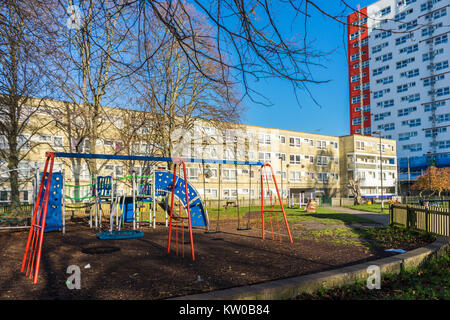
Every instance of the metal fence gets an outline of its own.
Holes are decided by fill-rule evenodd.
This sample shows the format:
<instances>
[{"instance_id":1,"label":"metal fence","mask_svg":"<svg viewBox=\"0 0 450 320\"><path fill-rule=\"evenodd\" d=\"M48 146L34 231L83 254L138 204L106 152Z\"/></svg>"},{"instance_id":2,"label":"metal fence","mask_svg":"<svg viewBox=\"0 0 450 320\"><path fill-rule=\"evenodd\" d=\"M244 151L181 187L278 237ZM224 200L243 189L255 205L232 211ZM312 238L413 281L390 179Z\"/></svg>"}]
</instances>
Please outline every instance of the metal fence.
<instances>
[{"instance_id":1,"label":"metal fence","mask_svg":"<svg viewBox=\"0 0 450 320\"><path fill-rule=\"evenodd\" d=\"M402 196L401 199L401 203L406 204L413 204L422 206L426 203L427 203L432 206L438 206L450 209L450 198L449 196L437 197L438 196L432 197L431 197L409 196Z\"/></svg>"},{"instance_id":2,"label":"metal fence","mask_svg":"<svg viewBox=\"0 0 450 320\"><path fill-rule=\"evenodd\" d=\"M399 225L429 232L444 236L450 236L450 209L436 206L402 205L404 204L392 204L390 207L390 223L394 225Z\"/></svg>"},{"instance_id":3,"label":"metal fence","mask_svg":"<svg viewBox=\"0 0 450 320\"><path fill-rule=\"evenodd\" d=\"M8 229L25 228L29 228L32 214L32 204L21 204L13 209L11 207L9 203L2 203L0 206L0 229Z\"/></svg>"}]
</instances>

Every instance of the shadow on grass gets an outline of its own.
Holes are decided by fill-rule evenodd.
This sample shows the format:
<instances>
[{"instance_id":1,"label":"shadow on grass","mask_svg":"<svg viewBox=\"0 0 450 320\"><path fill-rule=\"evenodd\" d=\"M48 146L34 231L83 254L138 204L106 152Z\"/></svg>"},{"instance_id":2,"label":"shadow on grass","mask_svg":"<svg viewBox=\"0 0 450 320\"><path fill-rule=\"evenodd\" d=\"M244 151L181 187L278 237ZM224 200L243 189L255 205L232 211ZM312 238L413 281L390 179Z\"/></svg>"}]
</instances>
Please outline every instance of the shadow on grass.
<instances>
[{"instance_id":1,"label":"shadow on grass","mask_svg":"<svg viewBox=\"0 0 450 320\"><path fill-rule=\"evenodd\" d=\"M310 213L300 212L296 213L286 213L289 222L295 222L309 220L317 220L317 222L328 225L331 224L337 225L338 224L349 225L357 223L366 224L379 224L375 222L375 221L350 214L342 213Z\"/></svg>"}]
</instances>

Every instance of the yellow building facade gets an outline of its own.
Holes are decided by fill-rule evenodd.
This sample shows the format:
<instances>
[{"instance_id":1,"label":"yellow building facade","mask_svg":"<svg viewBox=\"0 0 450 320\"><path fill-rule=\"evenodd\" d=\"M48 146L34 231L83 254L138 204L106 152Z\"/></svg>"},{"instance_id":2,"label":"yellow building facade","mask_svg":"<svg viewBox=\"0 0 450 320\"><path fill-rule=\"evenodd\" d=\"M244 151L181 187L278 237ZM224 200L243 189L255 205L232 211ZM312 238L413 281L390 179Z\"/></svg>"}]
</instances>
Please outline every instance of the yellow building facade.
<instances>
[{"instance_id":1,"label":"yellow building facade","mask_svg":"<svg viewBox=\"0 0 450 320\"><path fill-rule=\"evenodd\" d=\"M279 189L285 201L303 202L312 197L338 198L351 196L348 186L349 179L360 180L362 195L371 197L381 194L381 176L383 180L383 195L396 195L397 175L396 140L381 139L382 176L381 174L379 138L359 135L335 136L241 124L237 124L218 129L209 122L198 119L191 130L196 132L180 151L180 157L269 162L273 168ZM46 151L91 153L106 154L165 156L151 146L145 127L132 127L124 117L132 114L137 119L147 118L145 112L103 107L98 137L92 142L82 131L88 117L74 114L70 120L77 130L67 131L68 123L61 120L68 116L67 102L50 101L31 118L34 123L43 125L22 148L22 153L27 154L20 163L22 183L21 201L31 201L31 181L36 172L43 169ZM243 201L260 198L261 187L259 167L242 165L188 164L188 178L205 200L229 199ZM168 163L146 163L112 160L96 160L97 175L119 178L134 173L141 175L148 173L148 169L168 169ZM92 164L80 159L56 158L54 171L64 171L66 184L88 184L92 178ZM0 189L0 201L9 202L7 173L1 173L2 185ZM3 136L0 146L4 150L7 146ZM5 172L6 163L2 162L0 171ZM30 137L26 131L21 139L25 140ZM129 192L125 185L121 193Z\"/></svg>"}]
</instances>

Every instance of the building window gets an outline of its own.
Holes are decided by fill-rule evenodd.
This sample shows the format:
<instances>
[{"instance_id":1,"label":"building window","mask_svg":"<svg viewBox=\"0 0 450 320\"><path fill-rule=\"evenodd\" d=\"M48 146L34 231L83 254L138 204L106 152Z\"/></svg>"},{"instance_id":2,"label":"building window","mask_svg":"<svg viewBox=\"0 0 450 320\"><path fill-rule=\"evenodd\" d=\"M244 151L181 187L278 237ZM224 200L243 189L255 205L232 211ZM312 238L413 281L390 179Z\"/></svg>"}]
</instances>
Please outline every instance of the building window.
<instances>
[{"instance_id":1,"label":"building window","mask_svg":"<svg viewBox=\"0 0 450 320\"><path fill-rule=\"evenodd\" d=\"M419 69L412 69L414 70L410 70L405 72L400 73L400 77L404 77L409 78L415 77L419 75Z\"/></svg>"},{"instance_id":2,"label":"building window","mask_svg":"<svg viewBox=\"0 0 450 320\"><path fill-rule=\"evenodd\" d=\"M316 179L320 182L326 183L328 182L329 174L329 173L324 172L320 172L316 175L318 175L318 179Z\"/></svg>"},{"instance_id":3,"label":"building window","mask_svg":"<svg viewBox=\"0 0 450 320\"><path fill-rule=\"evenodd\" d=\"M280 157L282 161L286 161L286 154L284 153L276 153L275 156L276 159L280 160Z\"/></svg>"},{"instance_id":4,"label":"building window","mask_svg":"<svg viewBox=\"0 0 450 320\"><path fill-rule=\"evenodd\" d=\"M417 119L415 119L402 121L402 126L416 127L421 125L421 119L419 118Z\"/></svg>"},{"instance_id":5,"label":"building window","mask_svg":"<svg viewBox=\"0 0 450 320\"><path fill-rule=\"evenodd\" d=\"M406 96L402 96L401 99L402 102L414 102L420 100L420 94L418 93L416 94L414 94Z\"/></svg>"},{"instance_id":6,"label":"building window","mask_svg":"<svg viewBox=\"0 0 450 320\"><path fill-rule=\"evenodd\" d=\"M429 129L425 130L425 137L434 137L438 135L439 133L443 133L447 132L447 128L445 127L441 127L443 128Z\"/></svg>"},{"instance_id":7,"label":"building window","mask_svg":"<svg viewBox=\"0 0 450 320\"><path fill-rule=\"evenodd\" d=\"M436 110L438 107L444 106L446 105L446 101L438 101L440 102L436 102L427 104L424 105L424 110L425 112L432 111Z\"/></svg>"},{"instance_id":8,"label":"building window","mask_svg":"<svg viewBox=\"0 0 450 320\"><path fill-rule=\"evenodd\" d=\"M417 19L410 21L406 23L402 24L399 26L399 30L404 30L406 31L411 29L417 26Z\"/></svg>"},{"instance_id":9,"label":"building window","mask_svg":"<svg viewBox=\"0 0 450 320\"><path fill-rule=\"evenodd\" d=\"M392 59L392 53L388 53L383 55L382 55L375 58L375 61L381 61L383 62L388 61Z\"/></svg>"},{"instance_id":10,"label":"building window","mask_svg":"<svg viewBox=\"0 0 450 320\"><path fill-rule=\"evenodd\" d=\"M438 10L424 16L425 19L428 20L437 19L446 16L446 8L445 8Z\"/></svg>"},{"instance_id":11,"label":"building window","mask_svg":"<svg viewBox=\"0 0 450 320\"><path fill-rule=\"evenodd\" d=\"M445 74L440 74L442 75L439 75L424 79L423 86L429 86L433 85L438 81L440 81L445 79Z\"/></svg>"},{"instance_id":12,"label":"building window","mask_svg":"<svg viewBox=\"0 0 450 320\"><path fill-rule=\"evenodd\" d=\"M415 152L422 151L422 144L420 143L416 144L413 144L405 145L401 148L406 151L406 150L411 152Z\"/></svg>"},{"instance_id":13,"label":"building window","mask_svg":"<svg viewBox=\"0 0 450 320\"><path fill-rule=\"evenodd\" d=\"M317 165L322 166L324 166L328 164L329 157L325 156L319 156L315 157L317 158Z\"/></svg>"},{"instance_id":14,"label":"building window","mask_svg":"<svg viewBox=\"0 0 450 320\"><path fill-rule=\"evenodd\" d=\"M299 171L290 171L289 174L289 180L292 182L300 182L301 180L301 172Z\"/></svg>"},{"instance_id":15,"label":"building window","mask_svg":"<svg viewBox=\"0 0 450 320\"><path fill-rule=\"evenodd\" d=\"M409 39L413 38L414 33L410 33L406 35L398 38L395 40L395 44L397 45L400 45L404 43Z\"/></svg>"},{"instance_id":16,"label":"building window","mask_svg":"<svg viewBox=\"0 0 450 320\"><path fill-rule=\"evenodd\" d=\"M381 121L385 119L383 118L390 116L391 114L391 112L383 112L385 113L375 114L374 117L374 121Z\"/></svg>"},{"instance_id":17,"label":"building window","mask_svg":"<svg viewBox=\"0 0 450 320\"><path fill-rule=\"evenodd\" d=\"M204 190L206 195L209 195L209 198L212 199L217 199L218 197L218 190L216 189L206 189Z\"/></svg>"},{"instance_id":18,"label":"building window","mask_svg":"<svg viewBox=\"0 0 450 320\"><path fill-rule=\"evenodd\" d=\"M301 164L301 155L291 154L290 155L290 164Z\"/></svg>"},{"instance_id":19,"label":"building window","mask_svg":"<svg viewBox=\"0 0 450 320\"><path fill-rule=\"evenodd\" d=\"M418 136L417 135L417 131L412 132L401 133L398 135L399 139L397 140L401 141L405 141L408 140L412 137Z\"/></svg>"},{"instance_id":20,"label":"building window","mask_svg":"<svg viewBox=\"0 0 450 320\"><path fill-rule=\"evenodd\" d=\"M300 147L301 145L301 138L291 137L289 139L289 145L292 147Z\"/></svg>"},{"instance_id":21,"label":"building window","mask_svg":"<svg viewBox=\"0 0 450 320\"><path fill-rule=\"evenodd\" d=\"M198 178L198 168L187 167L187 173L186 171L189 180L197 180Z\"/></svg>"},{"instance_id":22,"label":"building window","mask_svg":"<svg viewBox=\"0 0 450 320\"><path fill-rule=\"evenodd\" d=\"M356 150L365 150L365 145L364 141L356 141Z\"/></svg>"},{"instance_id":23,"label":"building window","mask_svg":"<svg viewBox=\"0 0 450 320\"><path fill-rule=\"evenodd\" d=\"M372 52L373 54L379 52L384 48L388 46L388 42L387 42L380 44L376 46L372 47Z\"/></svg>"},{"instance_id":24,"label":"building window","mask_svg":"<svg viewBox=\"0 0 450 320\"><path fill-rule=\"evenodd\" d=\"M389 65L387 65L382 67L381 67L373 70L373 76L376 76L382 74L384 71L389 69Z\"/></svg>"},{"instance_id":25,"label":"building window","mask_svg":"<svg viewBox=\"0 0 450 320\"><path fill-rule=\"evenodd\" d=\"M259 152L258 154L258 158L260 162L270 162L271 160L271 153L269 152Z\"/></svg>"},{"instance_id":26,"label":"building window","mask_svg":"<svg viewBox=\"0 0 450 320\"><path fill-rule=\"evenodd\" d=\"M427 68L429 70L433 70L438 71L443 70L447 68L448 68L448 59L447 61L443 61L438 63L428 65Z\"/></svg>"},{"instance_id":27,"label":"building window","mask_svg":"<svg viewBox=\"0 0 450 320\"><path fill-rule=\"evenodd\" d=\"M406 108L398 110L398 115L399 117L404 116L406 116L413 112L417 111L417 107L408 107L410 108Z\"/></svg>"},{"instance_id":28,"label":"building window","mask_svg":"<svg viewBox=\"0 0 450 320\"><path fill-rule=\"evenodd\" d=\"M235 169L229 169L225 168L223 169L222 170L222 175L224 180L236 180L237 176L236 171Z\"/></svg>"},{"instance_id":29,"label":"building window","mask_svg":"<svg viewBox=\"0 0 450 320\"><path fill-rule=\"evenodd\" d=\"M271 143L271 138L270 134L258 134L258 142L259 144L263 144L270 145Z\"/></svg>"},{"instance_id":30,"label":"building window","mask_svg":"<svg viewBox=\"0 0 450 320\"><path fill-rule=\"evenodd\" d=\"M413 57L397 62L396 65L396 69L400 69L405 67L410 63L414 62L415 60L415 58Z\"/></svg>"},{"instance_id":31,"label":"building window","mask_svg":"<svg viewBox=\"0 0 450 320\"><path fill-rule=\"evenodd\" d=\"M324 150L326 149L326 141L323 141L317 140L316 145L317 149Z\"/></svg>"}]
</instances>

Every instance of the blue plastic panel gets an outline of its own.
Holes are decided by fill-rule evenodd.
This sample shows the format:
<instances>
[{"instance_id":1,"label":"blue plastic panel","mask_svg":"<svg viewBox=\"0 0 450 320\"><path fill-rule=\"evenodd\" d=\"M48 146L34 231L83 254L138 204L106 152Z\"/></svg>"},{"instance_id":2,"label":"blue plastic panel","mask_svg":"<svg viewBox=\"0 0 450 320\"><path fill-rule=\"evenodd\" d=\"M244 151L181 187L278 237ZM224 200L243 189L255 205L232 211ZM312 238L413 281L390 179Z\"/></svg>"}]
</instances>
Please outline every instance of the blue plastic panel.
<instances>
[{"instance_id":1,"label":"blue plastic panel","mask_svg":"<svg viewBox=\"0 0 450 320\"><path fill-rule=\"evenodd\" d=\"M121 230L117 231L108 232L102 232L97 234L96 237L101 240L119 240L132 239L141 238L145 235L142 231L134 230Z\"/></svg>"},{"instance_id":2,"label":"blue plastic panel","mask_svg":"<svg viewBox=\"0 0 450 320\"><path fill-rule=\"evenodd\" d=\"M208 224L207 212L200 198L198 193L194 187L188 183L188 189L190 205L191 217L191 222L192 226L202 226L206 227ZM173 174L167 171L156 171L155 176L155 190L157 195L165 195L172 191ZM185 188L185 183L184 179L177 177L175 181L175 195L179 196L180 200L185 207L187 207L187 200Z\"/></svg>"},{"instance_id":3,"label":"blue plastic panel","mask_svg":"<svg viewBox=\"0 0 450 320\"><path fill-rule=\"evenodd\" d=\"M97 179L97 185L96 183L97 191L97 196L110 196L111 194L112 177L110 176L98 176Z\"/></svg>"},{"instance_id":4,"label":"blue plastic panel","mask_svg":"<svg viewBox=\"0 0 450 320\"><path fill-rule=\"evenodd\" d=\"M62 229L62 189L63 181L61 172L53 172L52 177L50 189L49 199L47 212L44 232L48 232ZM44 186L41 197L40 201L41 205L41 210L43 210L43 200L47 184L48 174L47 172L44 181ZM39 175L42 181L43 172ZM39 225L42 225L42 221L40 221Z\"/></svg>"},{"instance_id":5,"label":"blue plastic panel","mask_svg":"<svg viewBox=\"0 0 450 320\"><path fill-rule=\"evenodd\" d=\"M121 200L120 204L120 208L121 212L124 212L124 214L123 218L124 222L132 222L133 220L133 197L125 197L125 199L123 203ZM125 210L123 210L123 208L125 205Z\"/></svg>"}]
</instances>

